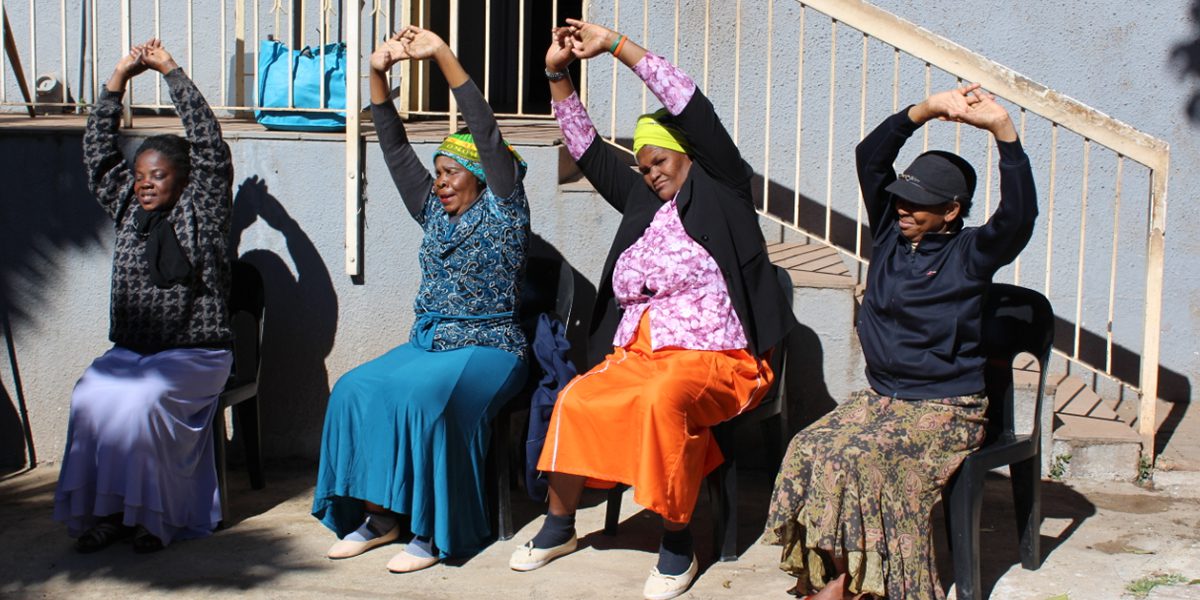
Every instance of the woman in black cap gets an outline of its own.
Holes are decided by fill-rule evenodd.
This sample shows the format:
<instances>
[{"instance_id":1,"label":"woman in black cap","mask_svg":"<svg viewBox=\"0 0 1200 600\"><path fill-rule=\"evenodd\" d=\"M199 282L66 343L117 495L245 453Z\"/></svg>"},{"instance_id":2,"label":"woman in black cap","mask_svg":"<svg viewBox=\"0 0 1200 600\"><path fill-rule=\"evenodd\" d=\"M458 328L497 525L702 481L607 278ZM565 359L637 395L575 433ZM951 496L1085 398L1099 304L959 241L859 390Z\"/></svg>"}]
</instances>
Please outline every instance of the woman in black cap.
<instances>
[{"instance_id":1,"label":"woman in black cap","mask_svg":"<svg viewBox=\"0 0 1200 600\"><path fill-rule=\"evenodd\" d=\"M967 455L982 443L985 433L984 357L980 347L982 301L993 274L1016 257L1029 241L1037 214L1036 195L1030 166L1007 111L975 84L934 95L888 118L860 143L856 152L858 175L873 235L872 259L858 325L870 386L793 438L776 483L764 540L783 546L781 569L799 578L794 592L821 599L851 597L942 598L932 548L930 513L942 489ZM993 133L999 149L1001 203L983 226L964 228L975 186L975 172L964 159L945 151L926 151L898 178L892 166L903 144L922 124L936 118L970 125Z\"/></svg>"}]
</instances>

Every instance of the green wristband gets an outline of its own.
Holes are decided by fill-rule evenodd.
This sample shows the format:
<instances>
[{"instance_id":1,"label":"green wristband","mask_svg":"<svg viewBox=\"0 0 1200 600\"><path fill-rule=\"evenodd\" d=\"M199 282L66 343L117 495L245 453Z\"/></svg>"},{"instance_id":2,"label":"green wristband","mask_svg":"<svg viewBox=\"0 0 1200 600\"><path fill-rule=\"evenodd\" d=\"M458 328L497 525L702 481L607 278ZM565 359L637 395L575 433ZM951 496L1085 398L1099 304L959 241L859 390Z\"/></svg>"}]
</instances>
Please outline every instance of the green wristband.
<instances>
[{"instance_id":1,"label":"green wristband","mask_svg":"<svg viewBox=\"0 0 1200 600\"><path fill-rule=\"evenodd\" d=\"M609 50L610 54L615 54L621 41L625 36L620 34L611 46Z\"/></svg>"}]
</instances>

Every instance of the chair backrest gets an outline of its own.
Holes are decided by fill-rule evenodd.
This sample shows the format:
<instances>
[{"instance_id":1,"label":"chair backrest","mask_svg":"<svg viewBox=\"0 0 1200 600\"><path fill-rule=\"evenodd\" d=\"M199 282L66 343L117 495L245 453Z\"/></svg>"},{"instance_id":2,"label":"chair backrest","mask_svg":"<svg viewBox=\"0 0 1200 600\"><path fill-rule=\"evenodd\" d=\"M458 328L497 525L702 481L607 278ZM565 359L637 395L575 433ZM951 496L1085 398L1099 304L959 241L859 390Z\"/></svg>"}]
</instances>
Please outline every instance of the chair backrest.
<instances>
[{"instance_id":1,"label":"chair backrest","mask_svg":"<svg viewBox=\"0 0 1200 600\"><path fill-rule=\"evenodd\" d=\"M249 263L241 260L233 260L232 265L232 284L229 305L230 320L234 333L233 353L234 362L230 380L240 382L257 380L259 375L261 346L265 312L265 291L262 278L256 267Z\"/></svg>"},{"instance_id":2,"label":"chair backrest","mask_svg":"<svg viewBox=\"0 0 1200 600\"><path fill-rule=\"evenodd\" d=\"M783 392L785 386L783 372L786 362L787 340L786 336L773 350L768 363L774 376L772 384L754 412L760 416L766 416L780 414L783 409ZM787 302L788 310L792 308L794 293L794 285L787 269L774 264L777 280L782 289Z\"/></svg>"},{"instance_id":3,"label":"chair backrest","mask_svg":"<svg viewBox=\"0 0 1200 600\"><path fill-rule=\"evenodd\" d=\"M989 441L998 437L1010 439L1015 438L1014 411L1013 360L1018 354L1029 353L1036 359L1039 372L1033 415L1034 419L1031 437L1036 438L1039 430L1041 403L1054 333L1054 315L1050 302L1041 294L1033 290L1011 285L994 283L989 286L984 302L982 316L982 348L987 361L985 368L985 383L989 404Z\"/></svg>"},{"instance_id":4,"label":"chair backrest","mask_svg":"<svg viewBox=\"0 0 1200 600\"><path fill-rule=\"evenodd\" d=\"M542 313L551 313L568 326L573 311L574 289L574 273L569 264L562 259L543 257L528 257L523 286L520 313L520 323L531 343L535 334L538 315Z\"/></svg>"}]
</instances>

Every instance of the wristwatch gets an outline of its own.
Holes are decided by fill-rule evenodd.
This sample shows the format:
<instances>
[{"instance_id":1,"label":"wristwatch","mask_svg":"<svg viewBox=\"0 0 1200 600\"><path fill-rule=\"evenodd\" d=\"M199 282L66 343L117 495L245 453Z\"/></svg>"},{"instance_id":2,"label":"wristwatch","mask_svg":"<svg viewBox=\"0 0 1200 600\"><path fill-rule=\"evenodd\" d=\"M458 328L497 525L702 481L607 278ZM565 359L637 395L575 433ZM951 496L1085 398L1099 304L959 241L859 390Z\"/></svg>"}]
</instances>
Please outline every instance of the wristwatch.
<instances>
[{"instance_id":1,"label":"wristwatch","mask_svg":"<svg viewBox=\"0 0 1200 600\"><path fill-rule=\"evenodd\" d=\"M547 68L545 71L546 78L550 81L559 81L569 76L566 71L553 71Z\"/></svg>"}]
</instances>

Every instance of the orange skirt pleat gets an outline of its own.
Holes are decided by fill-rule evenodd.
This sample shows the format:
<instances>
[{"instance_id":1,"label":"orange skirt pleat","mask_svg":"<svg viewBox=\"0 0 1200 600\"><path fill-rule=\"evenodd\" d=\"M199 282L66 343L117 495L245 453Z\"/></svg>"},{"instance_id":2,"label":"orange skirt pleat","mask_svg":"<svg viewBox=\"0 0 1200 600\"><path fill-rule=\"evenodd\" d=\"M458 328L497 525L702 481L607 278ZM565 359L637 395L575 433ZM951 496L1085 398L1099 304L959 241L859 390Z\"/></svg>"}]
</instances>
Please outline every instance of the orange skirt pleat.
<instances>
[{"instance_id":1,"label":"orange skirt pleat","mask_svg":"<svg viewBox=\"0 0 1200 600\"><path fill-rule=\"evenodd\" d=\"M768 389L774 376L765 359L757 359L746 350L709 351L668 348L651 350L648 310L642 317L637 332L626 347L614 349L601 364L572 380L560 394L549 424L546 440L538 465L539 470L587 476L589 486L604 488L619 482L634 487L634 501L674 522L690 522L703 478L723 462L722 454L709 428L757 406Z\"/></svg>"}]
</instances>

